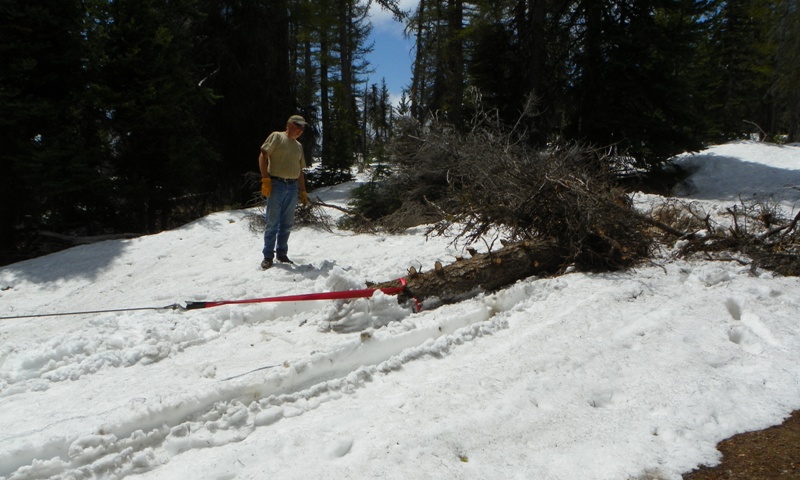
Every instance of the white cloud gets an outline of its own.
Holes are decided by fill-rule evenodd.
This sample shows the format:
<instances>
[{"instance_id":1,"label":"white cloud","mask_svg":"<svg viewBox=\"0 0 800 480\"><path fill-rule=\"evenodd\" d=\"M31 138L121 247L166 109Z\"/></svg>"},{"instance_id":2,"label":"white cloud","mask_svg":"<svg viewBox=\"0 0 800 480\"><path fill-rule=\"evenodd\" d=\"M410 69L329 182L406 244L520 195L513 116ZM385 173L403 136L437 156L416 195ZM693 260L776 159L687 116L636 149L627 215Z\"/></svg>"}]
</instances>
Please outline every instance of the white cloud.
<instances>
[{"instance_id":1,"label":"white cloud","mask_svg":"<svg viewBox=\"0 0 800 480\"><path fill-rule=\"evenodd\" d=\"M373 0L370 7L370 17L375 30L383 32L390 32L402 38L403 24L395 20L391 12L382 8L377 2ZM420 0L398 0L398 4L402 10L409 12L415 11Z\"/></svg>"}]
</instances>

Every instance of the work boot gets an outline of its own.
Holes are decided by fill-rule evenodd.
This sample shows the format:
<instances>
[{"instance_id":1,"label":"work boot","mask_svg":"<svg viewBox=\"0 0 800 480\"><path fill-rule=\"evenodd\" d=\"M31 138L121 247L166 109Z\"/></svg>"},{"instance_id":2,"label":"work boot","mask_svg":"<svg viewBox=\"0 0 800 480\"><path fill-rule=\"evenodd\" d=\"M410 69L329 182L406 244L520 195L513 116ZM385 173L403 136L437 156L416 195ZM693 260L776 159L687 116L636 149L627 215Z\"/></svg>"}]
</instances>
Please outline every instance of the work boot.
<instances>
[{"instance_id":1,"label":"work boot","mask_svg":"<svg viewBox=\"0 0 800 480\"><path fill-rule=\"evenodd\" d=\"M273 265L273 261L272 259L264 258L265 259L261 262L261 266L262 270L265 270L271 268Z\"/></svg>"},{"instance_id":2,"label":"work boot","mask_svg":"<svg viewBox=\"0 0 800 480\"><path fill-rule=\"evenodd\" d=\"M278 255L277 258L278 261L284 263L292 264L295 262L293 262L285 255Z\"/></svg>"}]
</instances>

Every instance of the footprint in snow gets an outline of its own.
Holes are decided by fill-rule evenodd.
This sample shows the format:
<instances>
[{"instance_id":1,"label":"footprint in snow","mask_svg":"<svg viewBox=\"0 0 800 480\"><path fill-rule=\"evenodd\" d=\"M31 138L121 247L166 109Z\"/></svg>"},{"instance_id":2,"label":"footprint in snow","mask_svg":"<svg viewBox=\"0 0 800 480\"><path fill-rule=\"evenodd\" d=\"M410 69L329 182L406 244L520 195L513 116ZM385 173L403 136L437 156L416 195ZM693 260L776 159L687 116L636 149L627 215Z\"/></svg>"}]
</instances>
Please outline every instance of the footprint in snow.
<instances>
[{"instance_id":1,"label":"footprint in snow","mask_svg":"<svg viewBox=\"0 0 800 480\"><path fill-rule=\"evenodd\" d=\"M339 458L343 457L349 453L352 448L354 441L353 437L347 437L334 442L332 446L329 449L329 455L333 458Z\"/></svg>"},{"instance_id":2,"label":"footprint in snow","mask_svg":"<svg viewBox=\"0 0 800 480\"><path fill-rule=\"evenodd\" d=\"M729 340L742 347L742 349L751 354L758 355L763 352L763 345L758 340L758 338L750 329L743 325L731 328L728 333Z\"/></svg>"},{"instance_id":3,"label":"footprint in snow","mask_svg":"<svg viewBox=\"0 0 800 480\"><path fill-rule=\"evenodd\" d=\"M742 307L735 299L729 298L725 302L725 306L733 319L739 321L741 320L742 312Z\"/></svg>"},{"instance_id":4,"label":"footprint in snow","mask_svg":"<svg viewBox=\"0 0 800 480\"><path fill-rule=\"evenodd\" d=\"M737 300L730 298L725 301L725 306L734 321L742 323L736 325L729 330L728 335L731 341L742 346L748 353L758 354L762 353L764 349L762 341L776 346L780 346L780 342L776 339L771 330L761 319L758 315L745 310Z\"/></svg>"}]
</instances>

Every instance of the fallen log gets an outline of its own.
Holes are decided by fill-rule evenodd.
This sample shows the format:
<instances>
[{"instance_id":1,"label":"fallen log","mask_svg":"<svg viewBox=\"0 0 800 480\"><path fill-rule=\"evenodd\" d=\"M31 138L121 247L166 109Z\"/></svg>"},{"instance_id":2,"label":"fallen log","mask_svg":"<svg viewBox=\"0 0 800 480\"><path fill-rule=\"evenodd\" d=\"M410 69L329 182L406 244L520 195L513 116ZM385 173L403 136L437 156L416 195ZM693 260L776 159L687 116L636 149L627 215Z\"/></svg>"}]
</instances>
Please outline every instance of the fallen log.
<instances>
[{"instance_id":1,"label":"fallen log","mask_svg":"<svg viewBox=\"0 0 800 480\"><path fill-rule=\"evenodd\" d=\"M443 266L438 262L430 271L418 272L412 267L404 279L406 288L398 297L398 301L404 302L412 298L422 301L435 297L445 303L450 303L478 289L482 291L494 291L531 276L554 274L564 267L568 253L566 248L561 247L551 240L532 240L509 245L492 252L475 254L470 258L458 259L450 265ZM370 288L389 288L401 286L400 279L375 285L368 282Z\"/></svg>"}]
</instances>

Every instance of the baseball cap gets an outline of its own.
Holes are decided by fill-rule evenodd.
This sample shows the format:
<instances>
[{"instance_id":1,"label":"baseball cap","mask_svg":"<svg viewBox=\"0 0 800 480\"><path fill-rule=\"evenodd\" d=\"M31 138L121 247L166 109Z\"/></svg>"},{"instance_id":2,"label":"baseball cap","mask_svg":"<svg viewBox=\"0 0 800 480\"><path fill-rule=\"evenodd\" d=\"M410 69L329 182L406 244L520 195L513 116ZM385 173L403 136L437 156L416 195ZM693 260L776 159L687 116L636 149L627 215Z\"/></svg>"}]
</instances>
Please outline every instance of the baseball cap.
<instances>
[{"instance_id":1,"label":"baseball cap","mask_svg":"<svg viewBox=\"0 0 800 480\"><path fill-rule=\"evenodd\" d=\"M301 115L292 115L288 120L289 123L293 123L303 125L308 125L308 124Z\"/></svg>"}]
</instances>

